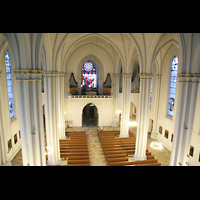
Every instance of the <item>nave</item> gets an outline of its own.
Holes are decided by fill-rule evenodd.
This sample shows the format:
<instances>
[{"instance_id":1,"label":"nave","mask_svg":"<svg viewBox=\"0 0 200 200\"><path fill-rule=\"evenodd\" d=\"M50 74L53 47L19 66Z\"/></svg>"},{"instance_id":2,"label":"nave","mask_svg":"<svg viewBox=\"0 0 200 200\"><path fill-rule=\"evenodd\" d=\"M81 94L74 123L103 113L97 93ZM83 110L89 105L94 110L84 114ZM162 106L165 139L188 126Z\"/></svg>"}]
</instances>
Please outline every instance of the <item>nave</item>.
<instances>
[{"instance_id":1,"label":"nave","mask_svg":"<svg viewBox=\"0 0 200 200\"><path fill-rule=\"evenodd\" d=\"M107 164L105 155L99 138L97 130L100 128L95 126L93 127L83 127L85 128L80 127L66 128L66 131L69 132L86 131L87 141L90 166L108 166ZM150 154L154 156L154 159L157 159L159 164L160 162L162 166L169 166L171 152L167 149L164 146L162 150L155 150L152 148L150 146L152 140L148 135L147 142L147 149L152 153ZM22 159L22 155L20 150L19 152L11 162L13 167L14 166L23 166ZM103 128L104 131L119 131L121 127L110 127L108 126ZM62 160L62 165L66 165L67 164L67 160L63 159ZM136 128L134 128L130 130L133 134L136 134ZM129 157L129 160L133 159L133 157Z\"/></svg>"}]
</instances>

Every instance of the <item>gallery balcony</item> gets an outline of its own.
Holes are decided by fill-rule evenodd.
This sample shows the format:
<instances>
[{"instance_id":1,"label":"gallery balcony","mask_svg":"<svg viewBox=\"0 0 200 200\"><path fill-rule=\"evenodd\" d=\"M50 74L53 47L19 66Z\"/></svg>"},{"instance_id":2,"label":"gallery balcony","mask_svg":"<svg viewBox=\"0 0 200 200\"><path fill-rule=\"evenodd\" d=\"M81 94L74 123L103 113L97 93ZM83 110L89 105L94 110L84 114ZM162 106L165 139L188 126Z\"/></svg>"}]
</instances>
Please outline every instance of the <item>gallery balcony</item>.
<instances>
[{"instance_id":1,"label":"gallery balcony","mask_svg":"<svg viewBox=\"0 0 200 200\"><path fill-rule=\"evenodd\" d=\"M97 99L111 99L112 97L112 95L91 95L93 94L85 95L73 95L69 93L68 95L69 99L86 99L90 98Z\"/></svg>"}]
</instances>

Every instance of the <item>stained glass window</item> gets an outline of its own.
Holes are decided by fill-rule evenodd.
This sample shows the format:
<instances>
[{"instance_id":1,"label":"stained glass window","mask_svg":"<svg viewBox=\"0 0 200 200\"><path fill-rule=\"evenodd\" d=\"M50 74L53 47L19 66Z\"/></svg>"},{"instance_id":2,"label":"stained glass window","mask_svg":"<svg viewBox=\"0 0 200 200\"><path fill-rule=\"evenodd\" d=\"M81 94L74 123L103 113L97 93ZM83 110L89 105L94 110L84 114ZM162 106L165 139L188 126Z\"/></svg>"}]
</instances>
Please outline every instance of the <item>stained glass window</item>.
<instances>
[{"instance_id":1,"label":"stained glass window","mask_svg":"<svg viewBox=\"0 0 200 200\"><path fill-rule=\"evenodd\" d=\"M10 118L14 117L14 105L13 94L12 81L11 66L10 61L10 57L8 53L8 51L6 51L5 58L6 69L7 79L7 86L8 96L9 108L10 114Z\"/></svg>"},{"instance_id":2,"label":"stained glass window","mask_svg":"<svg viewBox=\"0 0 200 200\"><path fill-rule=\"evenodd\" d=\"M151 106L152 99L152 95L153 83L153 78L152 76L151 82L151 86L150 99L150 108Z\"/></svg>"},{"instance_id":3,"label":"stained glass window","mask_svg":"<svg viewBox=\"0 0 200 200\"><path fill-rule=\"evenodd\" d=\"M90 62L86 62L82 67L82 82L81 87L85 85L87 86L87 89L91 88L90 89L98 87L97 86L97 80L96 69L94 65Z\"/></svg>"},{"instance_id":4,"label":"stained glass window","mask_svg":"<svg viewBox=\"0 0 200 200\"><path fill-rule=\"evenodd\" d=\"M173 116L174 106L175 101L176 85L177 80L178 64L178 57L175 56L172 61L171 66L170 82L169 96L168 103L168 109L167 114L171 116Z\"/></svg>"}]
</instances>

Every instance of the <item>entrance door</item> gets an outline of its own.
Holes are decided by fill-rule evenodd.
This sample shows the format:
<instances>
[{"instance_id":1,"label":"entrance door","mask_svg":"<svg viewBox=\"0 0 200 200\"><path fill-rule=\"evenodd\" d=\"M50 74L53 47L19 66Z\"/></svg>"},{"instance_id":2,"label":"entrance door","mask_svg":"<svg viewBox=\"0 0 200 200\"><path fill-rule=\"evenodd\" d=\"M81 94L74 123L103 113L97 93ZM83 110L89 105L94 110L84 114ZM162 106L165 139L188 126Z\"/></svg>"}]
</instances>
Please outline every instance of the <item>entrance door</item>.
<instances>
[{"instance_id":1,"label":"entrance door","mask_svg":"<svg viewBox=\"0 0 200 200\"><path fill-rule=\"evenodd\" d=\"M82 117L82 126L97 126L98 124L98 115L97 108L94 104L90 103L86 105L83 110Z\"/></svg>"}]
</instances>

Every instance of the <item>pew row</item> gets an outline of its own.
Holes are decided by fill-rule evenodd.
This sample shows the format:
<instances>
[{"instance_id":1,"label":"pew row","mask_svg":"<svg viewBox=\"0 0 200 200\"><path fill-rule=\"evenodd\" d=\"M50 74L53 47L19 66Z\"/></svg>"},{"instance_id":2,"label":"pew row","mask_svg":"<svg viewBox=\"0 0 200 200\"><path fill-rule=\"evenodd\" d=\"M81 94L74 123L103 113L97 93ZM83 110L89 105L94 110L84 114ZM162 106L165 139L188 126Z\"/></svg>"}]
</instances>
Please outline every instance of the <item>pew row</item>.
<instances>
[{"instance_id":1,"label":"pew row","mask_svg":"<svg viewBox=\"0 0 200 200\"><path fill-rule=\"evenodd\" d=\"M133 156L135 153L135 148L136 138L133 134L129 132L129 137L127 138L118 138L116 132L112 131L99 131L98 134L107 162L108 166L161 166L161 163L158 163L156 159L153 158L155 157L151 155L151 151L150 153L147 148L146 152L147 160L135 161L129 161L129 156Z\"/></svg>"}]
</instances>

